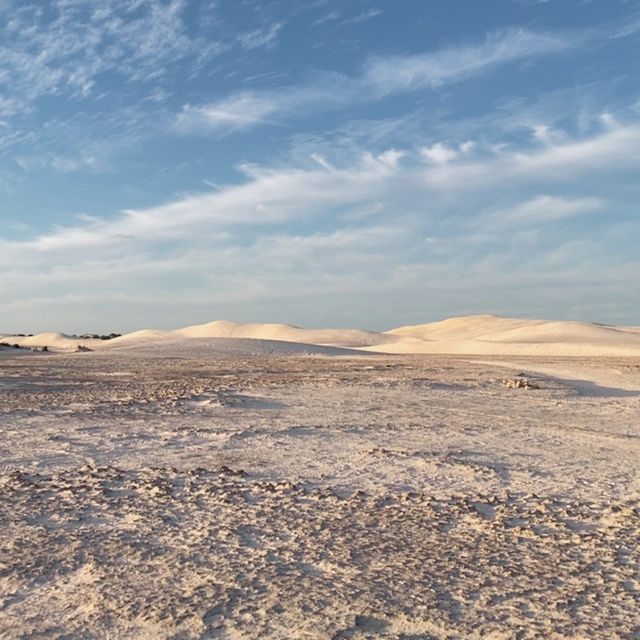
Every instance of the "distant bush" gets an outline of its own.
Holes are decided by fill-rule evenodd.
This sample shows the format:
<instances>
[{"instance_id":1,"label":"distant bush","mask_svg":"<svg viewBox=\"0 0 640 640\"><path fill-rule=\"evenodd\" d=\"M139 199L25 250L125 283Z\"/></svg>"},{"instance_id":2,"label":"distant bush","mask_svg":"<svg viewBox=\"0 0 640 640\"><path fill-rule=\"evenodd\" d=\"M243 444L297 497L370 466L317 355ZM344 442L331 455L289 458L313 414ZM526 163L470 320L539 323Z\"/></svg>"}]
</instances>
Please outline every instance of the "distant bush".
<instances>
[{"instance_id":1,"label":"distant bush","mask_svg":"<svg viewBox=\"0 0 640 640\"><path fill-rule=\"evenodd\" d=\"M13 348L18 349L22 348L19 344L15 343L13 344L6 342L0 342L0 346L5 347Z\"/></svg>"}]
</instances>

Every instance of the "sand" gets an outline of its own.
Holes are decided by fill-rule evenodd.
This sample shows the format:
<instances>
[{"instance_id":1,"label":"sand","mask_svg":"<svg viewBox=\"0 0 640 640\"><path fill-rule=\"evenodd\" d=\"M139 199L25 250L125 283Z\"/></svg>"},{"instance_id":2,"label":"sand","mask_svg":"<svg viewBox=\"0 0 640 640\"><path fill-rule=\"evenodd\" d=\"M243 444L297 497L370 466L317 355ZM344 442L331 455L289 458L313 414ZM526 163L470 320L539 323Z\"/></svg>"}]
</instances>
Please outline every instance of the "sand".
<instances>
[{"instance_id":1,"label":"sand","mask_svg":"<svg viewBox=\"0 0 640 640\"><path fill-rule=\"evenodd\" d=\"M567 638L640 638L640 481L639 460L640 358L637 353L638 330L577 323L549 323L482 316L400 329L388 333L303 330L280 325L213 323L171 332L145 331L108 341L82 341L60 334L45 334L50 352L0 348L0 638L9 638ZM467 353L401 353L420 342L434 349L478 347ZM41 348L41 336L5 340ZM371 348L395 345L400 354L379 354ZM545 352L535 356L521 352L533 344ZM79 343L91 347L92 352L73 353ZM527 387L505 384L527 379Z\"/></svg>"},{"instance_id":2,"label":"sand","mask_svg":"<svg viewBox=\"0 0 640 640\"><path fill-rule=\"evenodd\" d=\"M80 345L96 350L119 348L126 344L136 346L173 343L184 346L195 339L249 339L277 343L281 342L397 354L452 354L566 356L640 356L640 329L636 327L618 327L584 322L552 321L502 318L494 315L481 315L456 318L420 325L402 327L383 332L366 331L355 329L305 329L283 324L242 324L225 321L218 321L171 331L155 330L141 330L110 340L81 339L60 333L47 333L28 337L0 334L0 340L33 348L47 347L54 351L73 351ZM275 351L285 347L274 344Z\"/></svg>"}]
</instances>

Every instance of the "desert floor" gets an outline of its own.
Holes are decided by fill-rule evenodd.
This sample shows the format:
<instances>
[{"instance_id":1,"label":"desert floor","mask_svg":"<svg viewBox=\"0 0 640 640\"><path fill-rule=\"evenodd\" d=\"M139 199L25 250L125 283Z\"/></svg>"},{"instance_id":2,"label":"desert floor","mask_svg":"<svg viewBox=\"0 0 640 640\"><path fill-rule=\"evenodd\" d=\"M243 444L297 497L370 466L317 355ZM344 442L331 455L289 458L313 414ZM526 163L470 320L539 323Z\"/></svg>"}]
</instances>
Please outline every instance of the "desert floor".
<instances>
[{"instance_id":1,"label":"desert floor","mask_svg":"<svg viewBox=\"0 0 640 640\"><path fill-rule=\"evenodd\" d=\"M0 638L426 638L640 638L640 363L639 359L513 358L367 355L334 357L215 349L188 351L129 349L73 354L0 353ZM502 382L525 377L532 388L513 388Z\"/></svg>"}]
</instances>

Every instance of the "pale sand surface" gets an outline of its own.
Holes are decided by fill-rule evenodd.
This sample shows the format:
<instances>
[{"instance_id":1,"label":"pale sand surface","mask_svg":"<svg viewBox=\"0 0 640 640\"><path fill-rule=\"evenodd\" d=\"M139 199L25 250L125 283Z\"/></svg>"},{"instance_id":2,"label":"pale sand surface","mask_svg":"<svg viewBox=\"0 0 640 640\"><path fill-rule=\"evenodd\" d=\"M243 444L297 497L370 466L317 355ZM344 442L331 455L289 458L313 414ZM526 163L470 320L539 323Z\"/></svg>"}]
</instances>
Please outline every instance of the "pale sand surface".
<instances>
[{"instance_id":1,"label":"pale sand surface","mask_svg":"<svg viewBox=\"0 0 640 640\"><path fill-rule=\"evenodd\" d=\"M564 638L640 638L640 357L634 356L637 329L616 329L613 339L585 327L600 356L568 357L566 346L573 344L563 322L564 343L558 342L558 327L516 336L519 344L547 344L544 357L511 356L499 347L490 355L380 355L338 350L336 344L375 342L369 332L323 335L325 347L290 340L284 325L235 325L252 336L209 336L206 329L143 333L97 344L94 353L64 353L79 343L53 333L46 336L57 355L2 348L0 365L0 638ZM502 382L526 377L534 389L509 388ZM511 324L500 329L499 341L519 330ZM614 355L602 356L607 339L613 342Z\"/></svg>"},{"instance_id":2,"label":"pale sand surface","mask_svg":"<svg viewBox=\"0 0 640 640\"><path fill-rule=\"evenodd\" d=\"M80 339L59 333L48 333L25 337L0 334L0 340L28 347L46 346L55 351L73 351L80 345L99 350L145 345L175 343L185 344L196 339L251 339L261 342L281 342L399 354L417 353L432 354L524 355L541 356L640 356L640 329L636 327L614 327L594 323L501 318L492 314L457 318L420 325L402 327L384 332L364 331L356 329L304 329L282 324L241 324L225 321L218 321L171 331L153 330L141 330L108 341Z\"/></svg>"}]
</instances>

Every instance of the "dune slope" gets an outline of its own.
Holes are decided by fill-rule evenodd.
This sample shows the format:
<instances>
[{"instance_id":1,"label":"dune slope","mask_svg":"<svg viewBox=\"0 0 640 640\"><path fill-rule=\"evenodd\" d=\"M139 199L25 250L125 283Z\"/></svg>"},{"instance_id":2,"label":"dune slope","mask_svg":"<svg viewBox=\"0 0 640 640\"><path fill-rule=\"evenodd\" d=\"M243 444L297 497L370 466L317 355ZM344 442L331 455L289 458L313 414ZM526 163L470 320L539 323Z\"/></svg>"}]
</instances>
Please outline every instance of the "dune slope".
<instances>
[{"instance_id":1,"label":"dune slope","mask_svg":"<svg viewBox=\"0 0 640 640\"><path fill-rule=\"evenodd\" d=\"M57 333L49 333L28 337L0 336L2 340L33 348L46 346L52 351L72 351L83 345L93 350L157 346L170 345L193 349L202 347L239 350L240 340L269 342L258 349L264 353L292 353L291 343L345 349L394 354L441 354L551 356L607 356L611 357L640 356L640 330L636 327L617 327L585 322L503 318L492 315L479 315L450 319L425 324L401 327L382 333L356 329L305 329L289 325L263 323L242 324L226 321L217 321L170 331L147 329L133 332L112 340L88 340ZM243 347L251 352L257 345L247 345ZM299 353L320 351L306 348ZM234 342L225 347L225 340Z\"/></svg>"}]
</instances>

